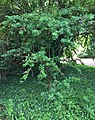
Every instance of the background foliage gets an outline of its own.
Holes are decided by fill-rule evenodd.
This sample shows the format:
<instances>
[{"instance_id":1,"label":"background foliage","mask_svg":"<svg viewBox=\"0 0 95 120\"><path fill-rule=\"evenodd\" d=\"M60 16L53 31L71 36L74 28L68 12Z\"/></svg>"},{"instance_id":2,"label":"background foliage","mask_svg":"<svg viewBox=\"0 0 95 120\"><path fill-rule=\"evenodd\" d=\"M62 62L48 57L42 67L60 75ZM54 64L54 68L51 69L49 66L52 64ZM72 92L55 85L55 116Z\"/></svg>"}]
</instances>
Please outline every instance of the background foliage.
<instances>
[{"instance_id":1,"label":"background foliage","mask_svg":"<svg viewBox=\"0 0 95 120\"><path fill-rule=\"evenodd\" d=\"M87 119L94 120L95 118L95 67L78 66L70 61L74 61L73 59L73 55L77 55L79 46L83 46L84 50L82 54L85 53L89 57L95 57L95 0L0 0L0 119L15 120L50 120L69 120L89 120ZM65 65L63 61L69 61L69 65ZM59 62L62 57L63 63Z\"/></svg>"}]
</instances>

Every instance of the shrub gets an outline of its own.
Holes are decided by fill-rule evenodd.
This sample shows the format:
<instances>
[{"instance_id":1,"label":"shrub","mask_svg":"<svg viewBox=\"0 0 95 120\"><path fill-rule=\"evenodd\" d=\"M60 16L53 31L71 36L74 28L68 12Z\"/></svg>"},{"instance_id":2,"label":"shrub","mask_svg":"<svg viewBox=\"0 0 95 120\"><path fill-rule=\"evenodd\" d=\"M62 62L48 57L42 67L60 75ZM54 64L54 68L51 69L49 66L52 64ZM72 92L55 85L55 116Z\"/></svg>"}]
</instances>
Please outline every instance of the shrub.
<instances>
[{"instance_id":1,"label":"shrub","mask_svg":"<svg viewBox=\"0 0 95 120\"><path fill-rule=\"evenodd\" d=\"M83 36L83 37L91 33L89 29L92 29L92 24L89 23L93 20L94 16L93 14L89 14L85 15L84 12L80 14L80 12L76 17L76 13L73 11L77 11L76 7L68 9L60 9L56 15L48 13L39 12L27 13L20 16L18 15L11 16L7 16L7 17L6 21L3 21L1 25L2 25L1 30L2 28L2 36L4 35L1 40L2 42L3 50L1 56L2 61L4 66L2 67L5 68L5 65L7 70L10 71L11 65L13 69L13 66L19 67L22 63L26 70L25 74L22 78L26 79L28 75L30 70L34 71L34 75L38 70L38 78L46 78L48 70L50 75L53 80L54 73L58 74L63 72L61 72L60 63L60 57L66 57L66 59L73 59L73 52L76 53L76 49L78 41L79 38ZM32 69L37 68L36 70L32 70ZM81 11L79 7L78 9ZM21 61L24 60L23 62Z\"/></svg>"}]
</instances>

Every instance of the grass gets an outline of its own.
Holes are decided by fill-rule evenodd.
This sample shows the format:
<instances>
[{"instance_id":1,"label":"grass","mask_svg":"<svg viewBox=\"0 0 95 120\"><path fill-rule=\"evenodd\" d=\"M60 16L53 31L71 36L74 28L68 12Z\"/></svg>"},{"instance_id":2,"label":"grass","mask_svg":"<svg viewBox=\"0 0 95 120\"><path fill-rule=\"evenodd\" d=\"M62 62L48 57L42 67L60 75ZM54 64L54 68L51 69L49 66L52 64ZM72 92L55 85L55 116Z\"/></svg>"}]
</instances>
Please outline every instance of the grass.
<instances>
[{"instance_id":1,"label":"grass","mask_svg":"<svg viewBox=\"0 0 95 120\"><path fill-rule=\"evenodd\" d=\"M89 120L95 120L95 71L95 67L90 67L79 65L77 67L73 67L69 65L64 65L63 71L66 78L65 81L62 77L57 81L50 86L52 86L50 90L47 89L47 85L44 82L38 81L34 78L30 78L26 81L24 83L20 83L19 78L21 76L9 76L7 80L0 85L0 105L4 107L3 108L0 112L1 116L1 120L5 117L6 119L11 120Z\"/></svg>"}]
</instances>

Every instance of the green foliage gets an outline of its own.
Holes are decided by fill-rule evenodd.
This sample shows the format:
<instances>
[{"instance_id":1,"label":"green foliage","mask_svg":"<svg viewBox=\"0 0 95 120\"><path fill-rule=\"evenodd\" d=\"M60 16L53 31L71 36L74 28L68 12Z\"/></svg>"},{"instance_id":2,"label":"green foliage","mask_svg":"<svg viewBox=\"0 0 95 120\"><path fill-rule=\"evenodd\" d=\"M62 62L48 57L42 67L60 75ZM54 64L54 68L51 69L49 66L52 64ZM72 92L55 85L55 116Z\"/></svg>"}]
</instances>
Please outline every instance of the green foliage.
<instances>
[{"instance_id":1,"label":"green foliage","mask_svg":"<svg viewBox=\"0 0 95 120\"><path fill-rule=\"evenodd\" d=\"M60 57L65 58L69 60L73 60L73 54L77 54L76 51L77 45L81 45L94 55L95 31L95 0L34 0L0 0L0 23L0 41L0 77L5 76L10 74L16 70L20 70L24 71L21 81L28 79L29 75L32 76L28 81L18 83L17 76L12 83L9 79L0 83L3 83L0 87L0 119L23 120L47 120L52 119L56 120L61 119L68 120L89 120L87 119L95 120L95 87L95 68L81 67L69 65L69 69L64 65L64 71L62 64L60 62ZM4 84L5 81L9 84ZM65 79L63 77L63 72L64 75ZM44 78L44 82L42 81Z\"/></svg>"},{"instance_id":2,"label":"green foliage","mask_svg":"<svg viewBox=\"0 0 95 120\"><path fill-rule=\"evenodd\" d=\"M95 12L94 13L95 9L95 1L93 0L34 0L36 1L32 0L15 0L17 1L13 0L0 0L0 21L4 20L6 15L18 15L18 14L20 15L26 13L30 13L34 11L42 11L52 13L58 14L56 12L58 11L55 11L62 8L77 7L75 8L79 7L82 8L82 12L86 6L87 10L88 8L88 14L89 12L94 14ZM77 12L81 11L77 9Z\"/></svg>"},{"instance_id":3,"label":"green foliage","mask_svg":"<svg viewBox=\"0 0 95 120\"><path fill-rule=\"evenodd\" d=\"M46 78L50 79L54 78L55 79L57 74L60 73L59 68L58 67L52 59L47 57L45 54L45 51L39 51L41 52L37 52L37 53L26 56L26 60L25 58L23 66L26 67L31 67L26 71L25 72L25 73L23 77L22 78L22 79L26 79L29 74L30 71L34 72L32 70L32 68L36 65L34 64L38 64L38 68L40 72L38 76L38 79L42 79ZM32 74L33 76L33 73Z\"/></svg>"},{"instance_id":4,"label":"green foliage","mask_svg":"<svg viewBox=\"0 0 95 120\"><path fill-rule=\"evenodd\" d=\"M55 79L59 73L62 74L60 60L61 57L65 58L69 60L73 60L73 54L77 54L76 51L77 45L83 45L88 51L90 54L92 50L93 51L92 56L94 56L94 47L92 47L95 41L94 42L94 37L95 19L93 10L94 10L94 1L89 1L91 0L86 1L84 0L80 1L74 0L70 1L66 0L55 1L51 0L52 1L48 0L43 1L37 0L33 1L31 0L17 1L6 0L2 1L2 0L0 5L3 6L0 8L3 12L1 15L2 22L0 25L0 49L1 47L0 54L0 72L1 74L5 73L8 74L12 71L21 69L21 66L24 66L23 72L24 70L24 77L23 75L22 79L26 79L31 72L33 76L37 75L38 79L42 79L46 78L50 80L51 79ZM39 58L39 55L41 55L41 58ZM7 11L10 9L9 13ZM6 15L10 15L11 16L6 16ZM93 7L89 7L92 5ZM2 10L4 9L5 11Z\"/></svg>"},{"instance_id":5,"label":"green foliage","mask_svg":"<svg viewBox=\"0 0 95 120\"><path fill-rule=\"evenodd\" d=\"M81 120L81 119L85 120L89 119L94 120L95 116L94 111L95 113L95 68L83 66L78 66L79 69L81 69L82 73L78 74L80 73L74 68L70 66L64 66L64 74L65 74L67 78L65 79L61 77L61 80L54 80L54 83L53 81L49 90L47 90L47 84L44 84L44 82L38 81L36 81L36 79L31 80L31 76L26 82L19 84L18 77L9 77L10 80L9 80L8 84L2 84L0 88L0 98L0 104L4 105L4 110L1 118L5 117L10 120L10 119L25 120L31 119L36 120L40 120L47 119L45 120L52 119L56 120L60 119L58 118L68 120L66 119L76 120L74 119Z\"/></svg>"},{"instance_id":6,"label":"green foliage","mask_svg":"<svg viewBox=\"0 0 95 120\"><path fill-rule=\"evenodd\" d=\"M93 41L91 45L88 45L88 47L85 47L87 48L83 50L78 56L78 57L83 58L90 58L95 59L95 43Z\"/></svg>"},{"instance_id":7,"label":"green foliage","mask_svg":"<svg viewBox=\"0 0 95 120\"><path fill-rule=\"evenodd\" d=\"M60 57L66 57L66 59L73 59L73 53L76 53L76 45L81 43L80 38L81 37L85 37L95 33L91 33L91 30L93 30L92 23L94 18L94 14L86 14L87 12L79 7L78 8L74 7L72 7L69 9L67 8L59 10L57 14L53 14L40 12L27 13L22 15L7 16L6 21L3 21L1 25L2 25L1 30L2 34L2 38L1 40L3 48L3 50L1 55L2 61L5 59L6 67L10 72L10 66L14 67L11 65L9 65L11 58L13 59L13 64L15 67L18 61L18 67L21 63L26 69L25 75L21 78L26 79L31 70L36 67L37 69L31 72L35 74L36 72L39 73L38 76L39 79L46 78L48 75L48 79L53 78L51 77L56 78L57 74L62 73L60 67ZM47 72L51 71L50 72L50 73ZM83 13L80 12L82 11ZM23 60L24 62L21 61ZM56 75L54 76L55 73Z\"/></svg>"}]
</instances>

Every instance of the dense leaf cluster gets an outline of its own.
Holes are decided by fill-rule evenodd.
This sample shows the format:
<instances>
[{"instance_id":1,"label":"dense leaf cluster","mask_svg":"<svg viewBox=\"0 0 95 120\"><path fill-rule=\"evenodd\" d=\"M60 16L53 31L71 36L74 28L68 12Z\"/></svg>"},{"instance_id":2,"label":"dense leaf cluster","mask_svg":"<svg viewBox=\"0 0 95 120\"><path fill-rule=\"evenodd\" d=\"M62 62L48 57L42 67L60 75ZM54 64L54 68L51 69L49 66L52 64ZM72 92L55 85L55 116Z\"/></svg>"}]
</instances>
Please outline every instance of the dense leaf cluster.
<instances>
[{"instance_id":1,"label":"dense leaf cluster","mask_svg":"<svg viewBox=\"0 0 95 120\"><path fill-rule=\"evenodd\" d=\"M78 44L82 44L82 43L86 44L91 43L94 31L93 32L94 27L93 24L95 24L94 21L94 15L90 13L88 15L87 12L87 8L83 9L79 7L73 7L69 8L65 8L60 10L57 10L56 14L52 13L53 14L37 11L39 12L28 13L21 15L6 16L6 20L1 23L1 40L2 52L1 57L4 67L4 69L6 65L6 70L10 71L11 67L16 66L16 67L21 65L22 64L26 68L25 75L21 78L26 79L28 75L31 72L33 76L38 70L38 78L46 78L46 76L49 76L48 79L54 78L60 73L62 74L60 67L60 57L62 57L68 59L73 59L73 53L76 54L76 48ZM88 36L90 36L90 39L88 39ZM85 38L82 41L81 38ZM49 70L51 72L48 74ZM36 66L36 71L35 69Z\"/></svg>"}]
</instances>

